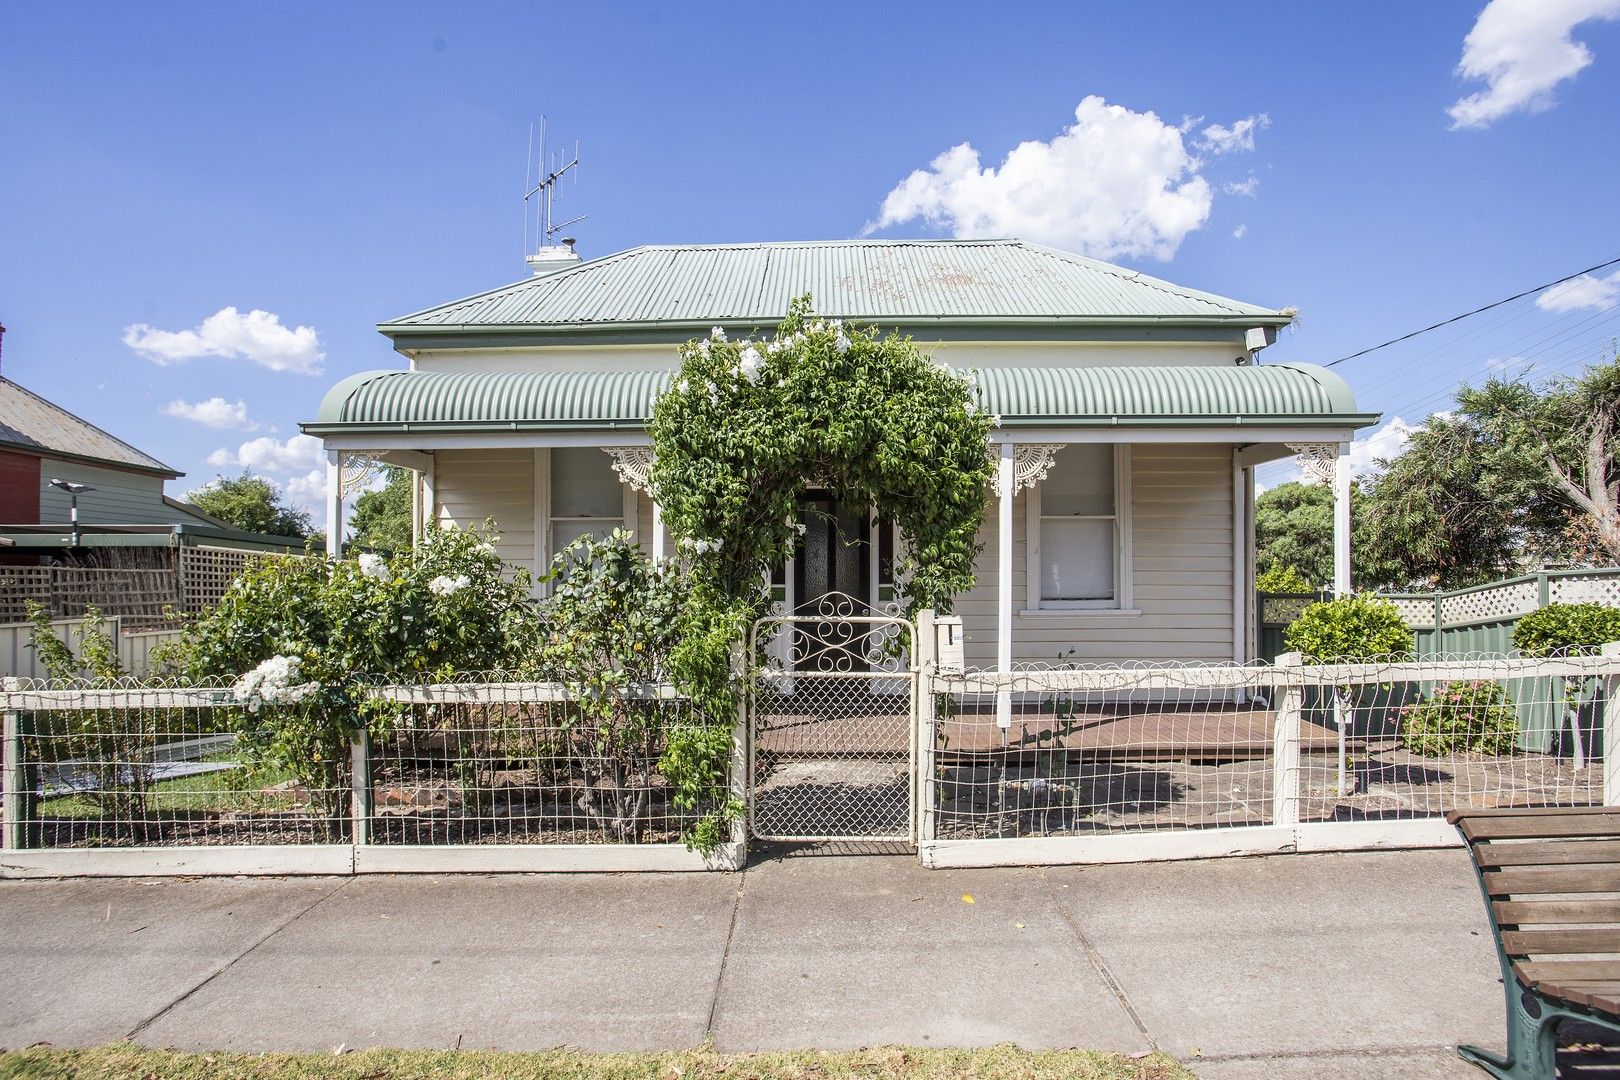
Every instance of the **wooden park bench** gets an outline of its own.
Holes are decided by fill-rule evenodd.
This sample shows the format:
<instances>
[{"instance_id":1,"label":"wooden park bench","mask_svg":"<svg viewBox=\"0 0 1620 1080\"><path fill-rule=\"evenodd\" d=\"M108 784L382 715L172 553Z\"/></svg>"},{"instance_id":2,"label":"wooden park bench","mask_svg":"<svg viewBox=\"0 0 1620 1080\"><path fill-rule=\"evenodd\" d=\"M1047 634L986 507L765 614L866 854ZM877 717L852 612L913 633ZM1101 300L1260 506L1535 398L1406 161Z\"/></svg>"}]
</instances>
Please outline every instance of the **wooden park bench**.
<instances>
[{"instance_id":1,"label":"wooden park bench","mask_svg":"<svg viewBox=\"0 0 1620 1080\"><path fill-rule=\"evenodd\" d=\"M1472 810L1450 812L1446 819L1459 829L1471 852L1495 938L1503 978L1507 1015L1507 1054L1504 1058L1471 1046L1458 1047L1461 1056L1498 1078L1553 1078L1559 1025L1570 1019L1620 1032L1620 808L1585 808Z\"/></svg>"}]
</instances>

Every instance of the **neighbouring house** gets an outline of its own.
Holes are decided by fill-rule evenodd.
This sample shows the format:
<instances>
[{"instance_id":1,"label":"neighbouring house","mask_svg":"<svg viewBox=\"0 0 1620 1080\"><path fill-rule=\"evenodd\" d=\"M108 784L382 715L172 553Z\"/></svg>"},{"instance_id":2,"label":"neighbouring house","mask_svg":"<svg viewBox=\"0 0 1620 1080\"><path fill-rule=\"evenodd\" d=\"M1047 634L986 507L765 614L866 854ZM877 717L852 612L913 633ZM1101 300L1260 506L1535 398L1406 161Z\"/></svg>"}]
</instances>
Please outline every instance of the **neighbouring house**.
<instances>
[{"instance_id":1,"label":"neighbouring house","mask_svg":"<svg viewBox=\"0 0 1620 1080\"><path fill-rule=\"evenodd\" d=\"M28 601L38 602L61 617L77 616L88 605L145 622L160 621L168 607L194 610L218 598L233 573L254 553L302 552L302 539L245 532L165 494L165 483L184 474L9 379L0 376L0 623L23 619ZM73 498L66 486L85 485L77 497L78 527L70 520Z\"/></svg>"},{"instance_id":2,"label":"neighbouring house","mask_svg":"<svg viewBox=\"0 0 1620 1080\"><path fill-rule=\"evenodd\" d=\"M1337 491L1340 588L1348 588L1349 443L1356 431L1378 419L1358 407L1345 381L1319 366L1259 362L1293 314L1193 290L1103 262L1016 240L872 241L642 247L584 262L567 246L540 250L525 280L379 324L409 367L354 375L333 386L304 432L323 438L329 457L330 542L342 537L342 503L381 461L414 470L418 524L498 522L504 559L540 569L576 536L624 525L658 556L668 543L646 483L651 451L645 429L654 397L671 379L678 343L720 326L733 333L770 332L796 294L811 293L817 312L910 333L939 363L978 371L986 408L1003 418L992 437L1000 468L989 500L978 586L958 599L969 664L983 667L1065 661L1242 661L1252 657L1253 468L1294 454ZM891 602L893 536L859 507L838 505L825 492L805 492L805 535L793 560L777 574L778 595L789 610L809 609L828 594L847 594L871 610Z\"/></svg>"}]
</instances>

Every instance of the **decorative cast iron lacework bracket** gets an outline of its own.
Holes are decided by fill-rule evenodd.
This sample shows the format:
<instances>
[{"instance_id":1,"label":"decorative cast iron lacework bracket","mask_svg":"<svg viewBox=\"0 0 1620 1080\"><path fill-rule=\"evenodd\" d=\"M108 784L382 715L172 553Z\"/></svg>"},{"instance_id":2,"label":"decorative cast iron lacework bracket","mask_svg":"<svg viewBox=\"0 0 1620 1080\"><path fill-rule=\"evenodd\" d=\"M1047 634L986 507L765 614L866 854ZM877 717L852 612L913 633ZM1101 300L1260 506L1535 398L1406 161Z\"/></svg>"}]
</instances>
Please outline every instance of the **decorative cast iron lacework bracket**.
<instances>
[{"instance_id":1,"label":"decorative cast iron lacework bracket","mask_svg":"<svg viewBox=\"0 0 1620 1080\"><path fill-rule=\"evenodd\" d=\"M375 479L382 474L385 464L378 455L379 451L342 452L339 457L338 482L339 494L344 497L367 490Z\"/></svg>"},{"instance_id":2,"label":"decorative cast iron lacework bracket","mask_svg":"<svg viewBox=\"0 0 1620 1080\"><path fill-rule=\"evenodd\" d=\"M613 460L611 468L621 481L635 490L650 494L650 473L654 460L651 447L604 447L603 449Z\"/></svg>"},{"instance_id":3,"label":"decorative cast iron lacework bracket","mask_svg":"<svg viewBox=\"0 0 1620 1080\"><path fill-rule=\"evenodd\" d=\"M1306 483L1331 483L1334 477L1339 448L1337 443L1286 443L1285 446L1296 453L1296 460L1303 473Z\"/></svg>"},{"instance_id":4,"label":"decorative cast iron lacework bracket","mask_svg":"<svg viewBox=\"0 0 1620 1080\"><path fill-rule=\"evenodd\" d=\"M1016 444L1013 465L1013 494L1036 485L1045 479L1054 463L1056 453L1063 448L1063 444Z\"/></svg>"}]
</instances>

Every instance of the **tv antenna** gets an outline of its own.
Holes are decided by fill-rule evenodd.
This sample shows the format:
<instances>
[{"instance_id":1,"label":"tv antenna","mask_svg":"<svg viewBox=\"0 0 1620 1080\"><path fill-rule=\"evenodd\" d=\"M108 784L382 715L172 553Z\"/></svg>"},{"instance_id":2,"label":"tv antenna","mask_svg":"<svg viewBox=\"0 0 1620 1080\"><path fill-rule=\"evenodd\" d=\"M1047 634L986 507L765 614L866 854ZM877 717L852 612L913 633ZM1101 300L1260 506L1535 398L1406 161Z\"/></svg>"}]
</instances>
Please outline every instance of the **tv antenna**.
<instances>
[{"instance_id":1,"label":"tv antenna","mask_svg":"<svg viewBox=\"0 0 1620 1080\"><path fill-rule=\"evenodd\" d=\"M541 115L538 125L538 153L536 153L536 126L531 122L528 153L526 157L524 225L524 257L535 253L530 247L530 212L532 207L535 227L534 241L537 247L552 247L559 232L589 216L582 214L560 221L554 219L554 202L561 197L561 180L579 167L579 145L577 139L571 159L564 161L562 151L548 156L547 143L549 122L547 116Z\"/></svg>"}]
</instances>

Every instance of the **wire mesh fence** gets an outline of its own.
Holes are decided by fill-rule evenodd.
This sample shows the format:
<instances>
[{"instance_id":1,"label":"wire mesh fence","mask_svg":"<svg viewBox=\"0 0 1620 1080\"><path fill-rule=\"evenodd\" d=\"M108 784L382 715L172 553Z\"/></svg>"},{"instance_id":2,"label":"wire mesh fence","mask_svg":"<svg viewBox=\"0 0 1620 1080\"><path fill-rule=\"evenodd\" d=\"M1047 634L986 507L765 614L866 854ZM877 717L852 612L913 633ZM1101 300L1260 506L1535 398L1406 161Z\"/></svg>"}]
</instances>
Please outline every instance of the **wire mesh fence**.
<instances>
[{"instance_id":1,"label":"wire mesh fence","mask_svg":"<svg viewBox=\"0 0 1620 1080\"><path fill-rule=\"evenodd\" d=\"M582 702L554 683L478 683L420 687L378 687L374 699L384 707L376 719L368 757L371 771L370 843L381 845L543 844L638 844L679 842L686 829L717 808L712 805L677 806L674 789L658 768L671 733L703 722L689 701L676 696L670 687L652 687L617 698Z\"/></svg>"},{"instance_id":2,"label":"wire mesh fence","mask_svg":"<svg viewBox=\"0 0 1620 1080\"><path fill-rule=\"evenodd\" d=\"M1549 658L1451 656L1327 666L1142 665L971 673L930 679L932 711L924 763L924 835L938 840L1180 831L1200 828L1436 818L1451 809L1508 806L1578 806L1604 803L1605 730L1620 659L1593 657Z\"/></svg>"},{"instance_id":3,"label":"wire mesh fence","mask_svg":"<svg viewBox=\"0 0 1620 1080\"><path fill-rule=\"evenodd\" d=\"M45 848L338 843L348 839L349 773L346 759L294 773L269 763L257 734L255 716L233 698L229 685L205 686L132 681L93 686L13 680L11 689L0 696L6 712L7 846Z\"/></svg>"},{"instance_id":4,"label":"wire mesh fence","mask_svg":"<svg viewBox=\"0 0 1620 1080\"><path fill-rule=\"evenodd\" d=\"M672 734L704 720L668 686L635 689L609 700L584 701L557 683L486 682L412 686L356 685L326 712L306 702L295 726L263 702L238 700L234 684L200 685L128 680L96 685L10 679L0 689L0 711L4 711L5 845L15 849L345 844L423 845L680 843L687 828L719 808L702 800L680 809L658 765Z\"/></svg>"}]
</instances>

